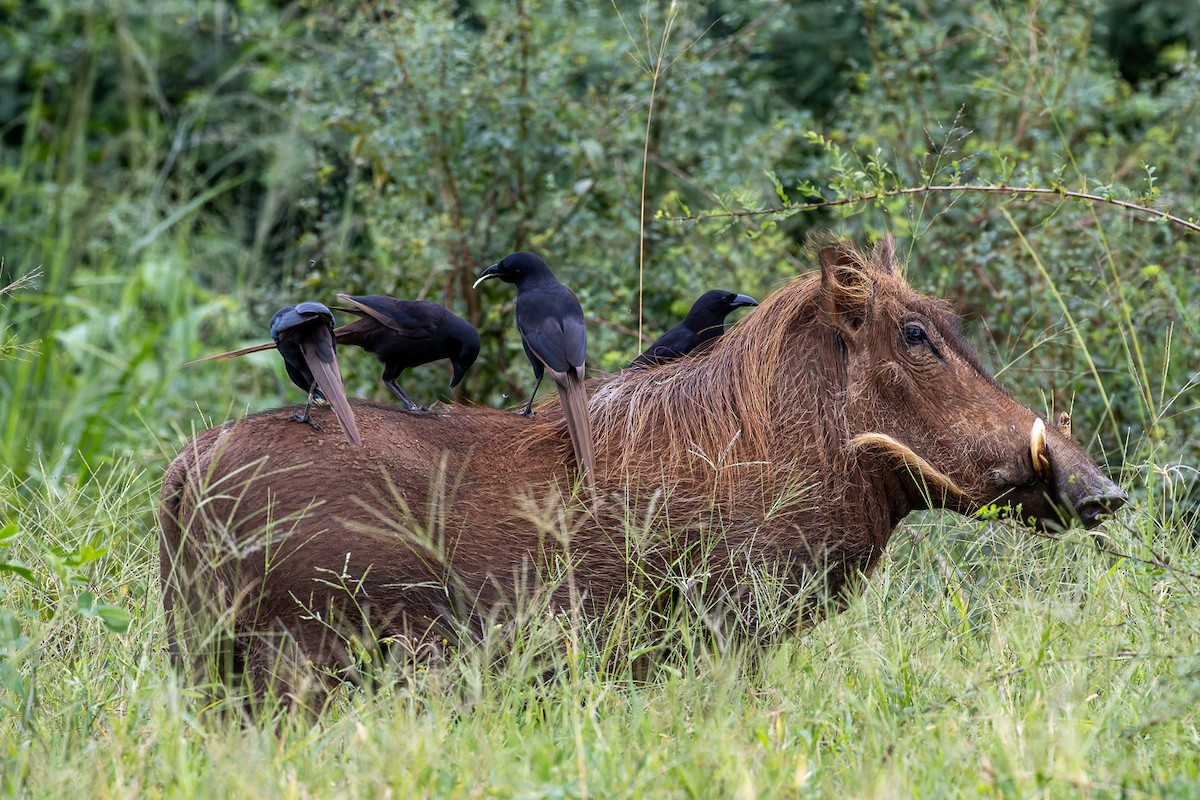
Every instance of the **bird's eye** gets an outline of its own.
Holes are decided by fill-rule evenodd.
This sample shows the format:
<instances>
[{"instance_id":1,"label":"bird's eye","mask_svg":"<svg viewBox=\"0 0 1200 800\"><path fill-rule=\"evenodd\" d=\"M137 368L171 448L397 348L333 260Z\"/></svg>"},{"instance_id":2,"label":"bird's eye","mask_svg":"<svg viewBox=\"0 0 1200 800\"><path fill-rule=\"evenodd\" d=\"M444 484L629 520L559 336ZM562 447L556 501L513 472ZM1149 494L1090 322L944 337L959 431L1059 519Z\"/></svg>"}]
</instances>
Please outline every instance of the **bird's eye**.
<instances>
[{"instance_id":1,"label":"bird's eye","mask_svg":"<svg viewBox=\"0 0 1200 800\"><path fill-rule=\"evenodd\" d=\"M929 343L929 337L924 327L916 323L907 323L903 330L906 343L910 346L916 346Z\"/></svg>"}]
</instances>

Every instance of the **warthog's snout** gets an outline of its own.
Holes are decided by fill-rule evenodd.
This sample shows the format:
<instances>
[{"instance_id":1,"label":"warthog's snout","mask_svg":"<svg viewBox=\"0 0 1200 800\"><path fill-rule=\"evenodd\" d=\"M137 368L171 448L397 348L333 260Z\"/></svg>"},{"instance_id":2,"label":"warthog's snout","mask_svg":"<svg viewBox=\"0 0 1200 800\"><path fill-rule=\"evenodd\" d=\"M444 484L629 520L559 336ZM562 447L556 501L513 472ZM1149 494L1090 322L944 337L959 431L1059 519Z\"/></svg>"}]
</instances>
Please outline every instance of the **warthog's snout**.
<instances>
[{"instance_id":1,"label":"warthog's snout","mask_svg":"<svg viewBox=\"0 0 1200 800\"><path fill-rule=\"evenodd\" d=\"M1102 522L1105 517L1112 515L1128 501L1128 495L1103 473L1082 448L1059 430L1046 434L1044 454L1049 463L1048 485L1053 486L1057 503L1066 507L1088 529L1094 528Z\"/></svg>"},{"instance_id":2,"label":"warthog's snout","mask_svg":"<svg viewBox=\"0 0 1200 800\"><path fill-rule=\"evenodd\" d=\"M1071 507L1086 529L1091 529L1100 524L1104 517L1112 515L1127 502L1128 496L1118 485L1102 475L1098 475L1098 480L1086 481L1082 480L1068 481L1066 486L1058 488L1060 495Z\"/></svg>"},{"instance_id":3,"label":"warthog's snout","mask_svg":"<svg viewBox=\"0 0 1200 800\"><path fill-rule=\"evenodd\" d=\"M1087 530L1096 527L1107 517L1112 515L1128 501L1126 493L1104 474L1083 448L1069 436L1069 427L1062 425L1047 427L1041 418L1035 418L1029 434L1029 463L1035 480L1027 486L1015 488L1007 497L1013 505L1020 504L1025 517L1041 527L1068 526L1077 518Z\"/></svg>"}]
</instances>

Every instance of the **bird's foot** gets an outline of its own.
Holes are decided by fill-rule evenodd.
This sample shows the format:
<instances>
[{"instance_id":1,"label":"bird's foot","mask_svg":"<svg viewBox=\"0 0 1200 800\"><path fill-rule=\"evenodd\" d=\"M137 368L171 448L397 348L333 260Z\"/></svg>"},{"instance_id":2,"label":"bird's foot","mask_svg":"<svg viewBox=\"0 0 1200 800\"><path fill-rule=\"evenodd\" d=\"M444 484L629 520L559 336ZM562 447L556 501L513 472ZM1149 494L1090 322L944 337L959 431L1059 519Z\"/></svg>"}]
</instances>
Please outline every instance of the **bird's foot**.
<instances>
[{"instance_id":1,"label":"bird's foot","mask_svg":"<svg viewBox=\"0 0 1200 800\"><path fill-rule=\"evenodd\" d=\"M308 409L305 409L303 412L297 411L292 414L288 419L292 421L308 423L310 425L317 431L323 431L323 426L313 419Z\"/></svg>"},{"instance_id":2,"label":"bird's foot","mask_svg":"<svg viewBox=\"0 0 1200 800\"><path fill-rule=\"evenodd\" d=\"M384 382L386 385L404 405L407 411L414 413L423 413L424 409L413 401L399 386L394 380Z\"/></svg>"},{"instance_id":3,"label":"bird's foot","mask_svg":"<svg viewBox=\"0 0 1200 800\"><path fill-rule=\"evenodd\" d=\"M432 406L427 407L416 405L415 404L406 408L409 413L416 415L427 415L435 412Z\"/></svg>"},{"instance_id":4,"label":"bird's foot","mask_svg":"<svg viewBox=\"0 0 1200 800\"><path fill-rule=\"evenodd\" d=\"M528 408L521 411L515 412L517 415L532 419L536 416L536 411Z\"/></svg>"}]
</instances>

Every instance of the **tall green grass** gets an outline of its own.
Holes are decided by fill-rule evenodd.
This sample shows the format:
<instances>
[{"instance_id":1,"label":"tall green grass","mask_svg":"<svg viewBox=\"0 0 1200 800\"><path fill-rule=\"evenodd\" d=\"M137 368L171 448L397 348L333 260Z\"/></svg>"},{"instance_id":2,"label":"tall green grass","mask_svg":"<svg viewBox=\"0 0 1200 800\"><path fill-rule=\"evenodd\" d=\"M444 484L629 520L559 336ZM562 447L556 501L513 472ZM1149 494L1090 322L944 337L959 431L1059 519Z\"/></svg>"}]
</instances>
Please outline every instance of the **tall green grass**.
<instances>
[{"instance_id":1,"label":"tall green grass","mask_svg":"<svg viewBox=\"0 0 1200 800\"><path fill-rule=\"evenodd\" d=\"M108 556L72 573L64 584L15 581L6 588L4 608L37 609L40 635L2 651L25 682L5 681L0 772L7 793L30 796L478 796L1008 796L1187 796L1200 776L1196 709L1199 698L1200 561L1186 536L1164 529L1142 510L1108 528L1105 544L1137 558L1114 557L1079 530L1054 541L1032 536L1024 528L926 514L902 526L880 571L845 611L791 637L719 649L698 616L680 615L674 635L688 646L642 675L613 667L612 630L564 615L533 614L503 644L488 639L435 660L402 661L380 672L371 688L340 687L317 718L270 708L256 723L233 713L204 712L204 693L182 685L164 656L162 617L145 523L154 502L146 480L134 474L131 486L107 486L35 503L10 550L40 574L59 574L26 535L68 547L81 529L98 531L113 548ZM123 634L78 614L67 583L121 603L132 622Z\"/></svg>"},{"instance_id":2,"label":"tall green grass","mask_svg":"<svg viewBox=\"0 0 1200 800\"><path fill-rule=\"evenodd\" d=\"M285 28L268 8L248 8L242 17L224 17L220 8L172 1L151 6L46 3L45 16L29 13L20 35L7 42L11 59L3 88L4 101L17 104L17 114L0 126L6 144L0 155L0 285L37 269L38 283L0 299L0 329L24 347L0 361L0 462L26 485L45 481L60 489L122 457L158 458L190 427L199 398L207 408L245 408L247 391L256 396L269 392L269 379L214 380L211 375L178 372L177 366L195 355L202 341L242 335L253 313L250 283L265 279L261 238L243 229L242 206L247 197L272 196L287 179L286 125L279 112L248 89L270 76L269 37L247 38L246 31L259 25L280 35ZM252 174L258 193L239 192Z\"/></svg>"}]
</instances>

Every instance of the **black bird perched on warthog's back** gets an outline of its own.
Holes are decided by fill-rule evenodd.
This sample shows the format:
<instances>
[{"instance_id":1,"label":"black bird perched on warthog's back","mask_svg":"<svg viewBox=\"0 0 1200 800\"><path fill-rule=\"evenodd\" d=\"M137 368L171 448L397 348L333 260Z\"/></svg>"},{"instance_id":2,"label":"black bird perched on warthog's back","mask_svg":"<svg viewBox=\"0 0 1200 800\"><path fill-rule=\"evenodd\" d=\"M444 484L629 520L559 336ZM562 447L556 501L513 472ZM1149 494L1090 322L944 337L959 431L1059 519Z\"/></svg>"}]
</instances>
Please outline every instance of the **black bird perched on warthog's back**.
<instances>
[{"instance_id":1,"label":"black bird perched on warthog's back","mask_svg":"<svg viewBox=\"0 0 1200 800\"><path fill-rule=\"evenodd\" d=\"M405 369L441 359L449 359L454 366L450 388L457 386L476 359L480 348L480 337L474 326L446 308L433 302L400 300L386 296L353 296L338 294L338 298L354 306L336 309L361 317L357 321L338 328L334 332L338 343L358 346L374 354L384 367L382 381L412 412L421 410L398 385L397 379Z\"/></svg>"},{"instance_id":2,"label":"black bird perched on warthog's back","mask_svg":"<svg viewBox=\"0 0 1200 800\"><path fill-rule=\"evenodd\" d=\"M648 367L668 363L696 350L707 347L725 331L724 323L727 316L736 308L757 306L758 302L746 295L720 290L710 290L698 298L682 321L664 333L630 364L631 367Z\"/></svg>"},{"instance_id":3,"label":"black bird perched on warthog's back","mask_svg":"<svg viewBox=\"0 0 1200 800\"><path fill-rule=\"evenodd\" d=\"M295 413L291 419L308 423L318 430L322 428L311 416L311 409L318 389L330 403L349 441L356 445L362 444L353 411L346 397L336 356L336 347L333 331L333 315L325 305L314 301L306 301L279 310L273 315L270 325L270 333L285 364L288 375L294 384L309 393L303 413Z\"/></svg>"},{"instance_id":4,"label":"black bird perched on warthog's back","mask_svg":"<svg viewBox=\"0 0 1200 800\"><path fill-rule=\"evenodd\" d=\"M351 303L356 307L336 309L361 317L358 321L334 329L333 333L336 343L358 346L374 354L384 366L382 380L411 411L421 410L398 385L397 378L407 368L445 358L451 360L455 370L449 387L456 387L477 357L480 345L479 334L472 325L444 307L428 301L408 301L385 296L353 296L338 294L339 298ZM184 366L236 357L277 347L275 341L247 347L187 362Z\"/></svg>"},{"instance_id":5,"label":"black bird perched on warthog's back","mask_svg":"<svg viewBox=\"0 0 1200 800\"><path fill-rule=\"evenodd\" d=\"M558 281L543 259L531 252L514 252L486 269L475 282L474 287L490 278L498 278L517 287L516 320L525 352L533 368L536 382L523 414L532 416L532 405L545 371L549 370L556 384L572 445L586 485L594 489L594 457L584 376L586 355L586 329L582 308L574 293Z\"/></svg>"}]
</instances>

